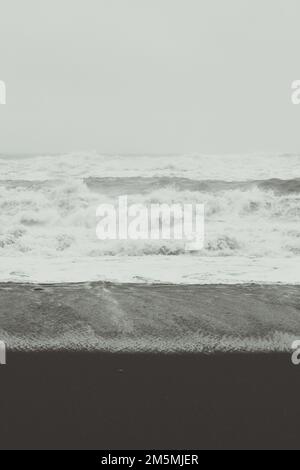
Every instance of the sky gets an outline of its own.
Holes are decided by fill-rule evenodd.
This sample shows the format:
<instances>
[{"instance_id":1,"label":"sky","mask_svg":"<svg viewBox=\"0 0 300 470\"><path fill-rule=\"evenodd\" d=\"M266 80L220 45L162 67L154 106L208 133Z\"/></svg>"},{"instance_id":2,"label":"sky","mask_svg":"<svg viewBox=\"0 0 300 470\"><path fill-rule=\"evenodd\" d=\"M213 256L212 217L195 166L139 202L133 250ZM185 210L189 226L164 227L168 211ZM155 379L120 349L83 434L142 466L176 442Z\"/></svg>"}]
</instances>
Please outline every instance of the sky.
<instances>
[{"instance_id":1,"label":"sky","mask_svg":"<svg viewBox=\"0 0 300 470\"><path fill-rule=\"evenodd\" d=\"M94 149L100 153L125 154L300 152L300 106L291 105L291 82L300 78L300 30L299 26L300 0L0 0L0 80L5 81L7 89L7 105L0 105L0 153L61 153Z\"/></svg>"}]
</instances>

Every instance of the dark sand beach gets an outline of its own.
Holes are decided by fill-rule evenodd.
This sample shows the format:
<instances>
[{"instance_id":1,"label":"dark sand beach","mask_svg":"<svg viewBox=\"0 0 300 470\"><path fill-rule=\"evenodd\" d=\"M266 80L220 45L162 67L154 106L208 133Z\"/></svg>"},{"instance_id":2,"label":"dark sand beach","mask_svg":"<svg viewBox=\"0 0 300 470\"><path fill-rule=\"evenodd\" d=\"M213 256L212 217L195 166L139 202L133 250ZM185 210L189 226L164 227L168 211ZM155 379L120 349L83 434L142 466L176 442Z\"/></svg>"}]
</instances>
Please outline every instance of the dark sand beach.
<instances>
[{"instance_id":1,"label":"dark sand beach","mask_svg":"<svg viewBox=\"0 0 300 470\"><path fill-rule=\"evenodd\" d=\"M1 389L0 412L1 417L0 448L28 449L158 449L299 448L300 390L300 368L292 365L288 341L300 334L299 286L213 286L129 285L95 284L50 286L3 284L0 290L1 307L0 311L1 333L8 345L7 365L0 367L0 383Z\"/></svg>"},{"instance_id":2,"label":"dark sand beach","mask_svg":"<svg viewBox=\"0 0 300 470\"><path fill-rule=\"evenodd\" d=\"M0 4L0 449L93 449L100 467L102 454L115 450L168 450L246 449L300 449L300 330L300 82L295 68L300 41L300 1L268 0L115 1L30 0Z\"/></svg>"},{"instance_id":3,"label":"dark sand beach","mask_svg":"<svg viewBox=\"0 0 300 470\"><path fill-rule=\"evenodd\" d=\"M0 449L230 449L298 449L300 442L299 428L300 412L300 367L292 366L289 354L220 354L206 355L200 354L184 355L126 354L42 352L38 353L8 353L8 365L0 367L1 398L0 403L1 422L0 437Z\"/></svg>"}]
</instances>

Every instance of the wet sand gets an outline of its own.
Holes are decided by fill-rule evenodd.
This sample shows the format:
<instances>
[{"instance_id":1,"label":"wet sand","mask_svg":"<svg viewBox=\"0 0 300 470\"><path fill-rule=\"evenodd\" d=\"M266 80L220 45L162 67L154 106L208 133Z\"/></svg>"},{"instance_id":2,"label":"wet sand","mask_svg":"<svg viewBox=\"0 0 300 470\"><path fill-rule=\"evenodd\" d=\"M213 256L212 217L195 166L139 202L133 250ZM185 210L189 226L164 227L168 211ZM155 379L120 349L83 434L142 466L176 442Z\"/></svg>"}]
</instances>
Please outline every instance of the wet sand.
<instances>
[{"instance_id":1,"label":"wet sand","mask_svg":"<svg viewBox=\"0 0 300 470\"><path fill-rule=\"evenodd\" d=\"M291 364L291 340L300 336L299 286L221 286L123 285L95 283L57 286L3 284L0 288L0 339L8 342L7 364L0 367L0 449L10 449L245 449L291 449L300 447L300 368Z\"/></svg>"},{"instance_id":2,"label":"wet sand","mask_svg":"<svg viewBox=\"0 0 300 470\"><path fill-rule=\"evenodd\" d=\"M165 285L90 283L80 284L36 285L6 283L0 286L0 339L6 342L8 349L18 351L56 350L118 352L162 352L167 353L198 352L269 351L290 351L292 342L300 336L300 286L277 285Z\"/></svg>"}]
</instances>

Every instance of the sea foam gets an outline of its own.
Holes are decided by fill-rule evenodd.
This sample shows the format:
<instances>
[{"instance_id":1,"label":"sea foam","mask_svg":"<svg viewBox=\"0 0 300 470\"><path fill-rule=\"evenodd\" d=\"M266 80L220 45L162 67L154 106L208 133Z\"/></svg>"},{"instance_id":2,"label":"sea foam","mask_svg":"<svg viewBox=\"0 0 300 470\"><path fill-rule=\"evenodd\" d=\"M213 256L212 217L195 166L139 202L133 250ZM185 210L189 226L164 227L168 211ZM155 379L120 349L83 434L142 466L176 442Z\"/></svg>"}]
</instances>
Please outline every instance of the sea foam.
<instances>
[{"instance_id":1,"label":"sea foam","mask_svg":"<svg viewBox=\"0 0 300 470\"><path fill-rule=\"evenodd\" d=\"M91 272L99 259L104 257L121 258L156 256L159 264L163 257L183 257L185 253L185 240L98 240L96 236L96 208L103 203L116 204L118 196L127 194L129 203L140 204L165 203L169 204L180 203L205 204L205 241L204 248L191 256L191 264L196 257L203 261L212 258L222 258L219 264L234 264L233 258L244 259L245 271L249 259L288 259L299 267L300 243L300 178L300 156L237 156L125 157L105 157L94 154L62 156L21 158L13 157L0 158L0 255L3 263L18 258L21 264L30 259L48 260L63 262L70 267L70 259L74 265L89 260ZM12 269L3 271L18 272L13 261Z\"/></svg>"}]
</instances>

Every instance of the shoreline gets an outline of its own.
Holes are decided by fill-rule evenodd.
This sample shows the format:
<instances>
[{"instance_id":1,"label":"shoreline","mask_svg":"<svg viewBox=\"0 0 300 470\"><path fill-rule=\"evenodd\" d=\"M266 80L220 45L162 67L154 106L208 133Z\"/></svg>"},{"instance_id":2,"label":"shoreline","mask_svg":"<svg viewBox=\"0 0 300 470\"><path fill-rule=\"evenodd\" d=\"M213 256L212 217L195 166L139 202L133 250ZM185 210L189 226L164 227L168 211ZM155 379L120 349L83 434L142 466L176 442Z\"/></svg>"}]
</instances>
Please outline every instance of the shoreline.
<instances>
[{"instance_id":1,"label":"shoreline","mask_svg":"<svg viewBox=\"0 0 300 470\"><path fill-rule=\"evenodd\" d=\"M255 284L227 285L195 285L86 283L57 285L0 284L0 339L6 343L8 350L28 351L43 350L116 352L199 353L228 352L290 352L293 341L300 338L300 285L259 285Z\"/></svg>"},{"instance_id":2,"label":"shoreline","mask_svg":"<svg viewBox=\"0 0 300 470\"><path fill-rule=\"evenodd\" d=\"M199 256L192 254L183 254L176 256L159 255L131 256L74 257L50 258L24 254L20 256L1 256L0 283L51 284L107 282L118 284L152 284L193 285L208 285L221 284L230 285L243 284L300 285L299 270L298 268L300 257L281 258L241 257L237 256L221 257Z\"/></svg>"}]
</instances>

